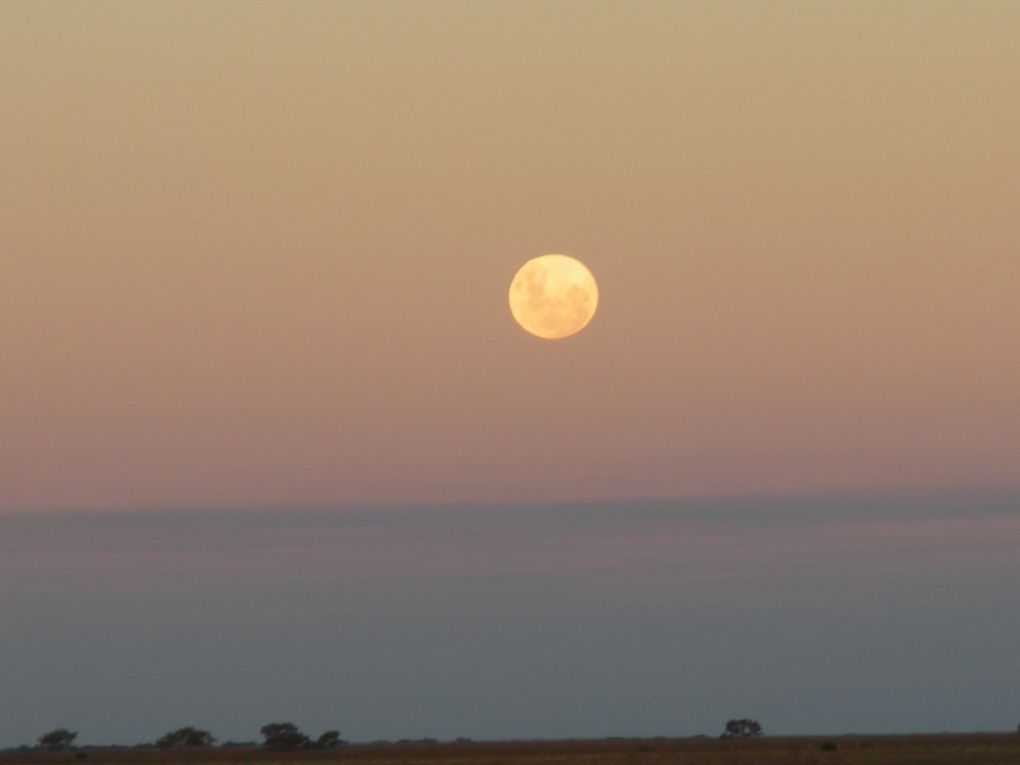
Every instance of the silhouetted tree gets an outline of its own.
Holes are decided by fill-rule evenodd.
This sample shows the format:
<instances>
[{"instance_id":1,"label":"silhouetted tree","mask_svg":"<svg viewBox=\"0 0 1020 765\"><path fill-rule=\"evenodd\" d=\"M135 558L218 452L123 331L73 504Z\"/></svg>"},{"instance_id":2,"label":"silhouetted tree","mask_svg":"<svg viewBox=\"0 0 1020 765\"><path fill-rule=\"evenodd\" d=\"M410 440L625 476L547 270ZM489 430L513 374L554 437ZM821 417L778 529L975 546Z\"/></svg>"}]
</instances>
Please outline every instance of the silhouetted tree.
<instances>
[{"instance_id":1,"label":"silhouetted tree","mask_svg":"<svg viewBox=\"0 0 1020 765\"><path fill-rule=\"evenodd\" d=\"M156 746L162 748L199 747L211 747L216 740L208 731L197 729L191 725L167 733L156 741Z\"/></svg>"},{"instance_id":2,"label":"silhouetted tree","mask_svg":"<svg viewBox=\"0 0 1020 765\"><path fill-rule=\"evenodd\" d=\"M323 749L335 748L336 747L343 743L340 737L340 732L337 730L330 730L321 734L316 741L316 747Z\"/></svg>"},{"instance_id":3,"label":"silhouetted tree","mask_svg":"<svg viewBox=\"0 0 1020 765\"><path fill-rule=\"evenodd\" d=\"M77 736L77 732L71 731L65 728L59 728L44 734L38 738L38 743L40 747L53 750L60 750L70 747Z\"/></svg>"},{"instance_id":4,"label":"silhouetted tree","mask_svg":"<svg viewBox=\"0 0 1020 765\"><path fill-rule=\"evenodd\" d=\"M730 739L741 737L749 737L762 735L763 731L762 727L756 720L746 719L732 719L727 722L723 733L719 738Z\"/></svg>"},{"instance_id":5,"label":"silhouetted tree","mask_svg":"<svg viewBox=\"0 0 1020 765\"><path fill-rule=\"evenodd\" d=\"M272 723L262 726L260 731L264 738L264 746L275 749L290 749L303 747L309 743L309 738L292 723Z\"/></svg>"}]
</instances>

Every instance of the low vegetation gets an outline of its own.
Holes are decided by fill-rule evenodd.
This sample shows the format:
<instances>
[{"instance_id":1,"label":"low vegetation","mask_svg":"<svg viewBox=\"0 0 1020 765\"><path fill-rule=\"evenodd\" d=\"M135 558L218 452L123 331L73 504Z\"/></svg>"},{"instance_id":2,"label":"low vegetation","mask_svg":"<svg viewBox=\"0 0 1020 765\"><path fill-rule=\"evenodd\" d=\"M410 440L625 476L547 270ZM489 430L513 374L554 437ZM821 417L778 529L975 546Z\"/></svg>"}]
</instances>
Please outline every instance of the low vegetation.
<instances>
[{"instance_id":1,"label":"low vegetation","mask_svg":"<svg viewBox=\"0 0 1020 765\"><path fill-rule=\"evenodd\" d=\"M176 748L186 748L211 747L217 740L207 731L188 726L169 732L156 741L156 746L163 749Z\"/></svg>"},{"instance_id":2,"label":"low vegetation","mask_svg":"<svg viewBox=\"0 0 1020 765\"><path fill-rule=\"evenodd\" d=\"M48 750L61 750L71 747L77 736L77 732L71 731L65 728L60 728L48 732L39 737L37 741L40 748Z\"/></svg>"}]
</instances>

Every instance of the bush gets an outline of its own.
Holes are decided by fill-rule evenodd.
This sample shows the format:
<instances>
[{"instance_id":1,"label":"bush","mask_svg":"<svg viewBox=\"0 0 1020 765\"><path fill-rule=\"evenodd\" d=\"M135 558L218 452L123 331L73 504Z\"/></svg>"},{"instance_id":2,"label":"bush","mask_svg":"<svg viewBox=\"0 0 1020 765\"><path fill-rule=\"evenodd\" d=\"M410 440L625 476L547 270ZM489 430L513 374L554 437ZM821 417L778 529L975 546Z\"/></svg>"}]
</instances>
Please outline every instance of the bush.
<instances>
[{"instance_id":1,"label":"bush","mask_svg":"<svg viewBox=\"0 0 1020 765\"><path fill-rule=\"evenodd\" d=\"M317 740L316 744L316 748L325 749L334 748L345 743L340 736L340 732L336 730L330 730L321 734Z\"/></svg>"},{"instance_id":2,"label":"bush","mask_svg":"<svg viewBox=\"0 0 1020 765\"><path fill-rule=\"evenodd\" d=\"M216 740L208 731L197 729L191 725L167 733L156 741L156 746L163 749L189 747L211 747Z\"/></svg>"},{"instance_id":3,"label":"bush","mask_svg":"<svg viewBox=\"0 0 1020 765\"><path fill-rule=\"evenodd\" d=\"M264 746L274 749L291 749L305 747L309 742L309 738L292 723L270 723L263 726L260 731L264 738Z\"/></svg>"},{"instance_id":4,"label":"bush","mask_svg":"<svg viewBox=\"0 0 1020 765\"><path fill-rule=\"evenodd\" d=\"M64 728L59 728L44 734L38 738L38 745L42 748L53 750L61 750L72 746L73 741L77 737L77 733Z\"/></svg>"},{"instance_id":5,"label":"bush","mask_svg":"<svg viewBox=\"0 0 1020 765\"><path fill-rule=\"evenodd\" d=\"M719 737L723 739L758 736L763 734L762 726L755 720L746 718L742 719L731 719L726 723L724 732Z\"/></svg>"}]
</instances>

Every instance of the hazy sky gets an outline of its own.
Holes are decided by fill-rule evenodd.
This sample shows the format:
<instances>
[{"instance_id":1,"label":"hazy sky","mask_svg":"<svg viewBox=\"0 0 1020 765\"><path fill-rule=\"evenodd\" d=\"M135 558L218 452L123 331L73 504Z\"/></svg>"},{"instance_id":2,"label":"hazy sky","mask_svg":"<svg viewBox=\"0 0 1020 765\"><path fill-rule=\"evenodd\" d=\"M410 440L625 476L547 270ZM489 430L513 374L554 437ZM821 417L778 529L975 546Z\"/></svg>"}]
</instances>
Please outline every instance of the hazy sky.
<instances>
[{"instance_id":1,"label":"hazy sky","mask_svg":"<svg viewBox=\"0 0 1020 765\"><path fill-rule=\"evenodd\" d=\"M192 722L190 677L236 735L250 737L264 716L295 716L332 700L349 735L569 735L707 730L736 714L743 665L727 663L724 647L766 646L752 687L783 730L988 726L997 703L1018 703L989 662L1020 605L1015 561L1020 490L1020 4L1013 2L37 2L0 2L0 501L4 619L33 658L0 657L0 694L39 695L1 723L0 742L32 739L47 720L125 739ZM538 341L515 326L506 307L509 282L523 261L549 251L580 257L599 280L599 311L584 332L561 342ZM763 536L735 543L727 519L691 521L683 513L739 495ZM582 561L623 547L625 583L607 590ZM509 543L541 550L536 578L484 552ZM293 649L300 670L276 704L279 676L250 671ZM829 640L855 656L824 681ZM338 676L317 692L303 682L336 660ZM540 716L529 677L560 701ZM872 717L864 695L874 683L888 691ZM665 529L652 517L626 509L671 507ZM428 559L453 550L457 566L435 572ZM310 508L326 510L328 534L319 540ZM667 675L688 630L695 648ZM629 688L626 704L597 701L616 687ZM907 497L910 522L883 516ZM842 568L819 552L838 546ZM788 515L800 497L813 512Z\"/></svg>"},{"instance_id":2,"label":"hazy sky","mask_svg":"<svg viewBox=\"0 0 1020 765\"><path fill-rule=\"evenodd\" d=\"M6 3L0 6L0 86L3 93L0 308L3 378L0 478L5 509L598 498L839 488L1017 486L1017 433L1020 429L1020 214L1020 5L1003 3L203 3ZM585 333L563 343L545 344L519 331L505 306L509 282L520 263L543 252L565 252L586 261L600 283L601 310Z\"/></svg>"},{"instance_id":3,"label":"hazy sky","mask_svg":"<svg viewBox=\"0 0 1020 765\"><path fill-rule=\"evenodd\" d=\"M354 740L469 736L479 738L718 734L730 717L754 717L772 734L1015 729L1017 708L1020 520L1014 500L931 499L776 500L470 507L418 507L396 510L153 513L0 517L0 602L4 631L0 671L0 746L30 742L43 731L67 724L89 742L149 742L173 728L194 723L224 739L257 740L259 725L285 718L316 734L336 726Z\"/></svg>"}]
</instances>

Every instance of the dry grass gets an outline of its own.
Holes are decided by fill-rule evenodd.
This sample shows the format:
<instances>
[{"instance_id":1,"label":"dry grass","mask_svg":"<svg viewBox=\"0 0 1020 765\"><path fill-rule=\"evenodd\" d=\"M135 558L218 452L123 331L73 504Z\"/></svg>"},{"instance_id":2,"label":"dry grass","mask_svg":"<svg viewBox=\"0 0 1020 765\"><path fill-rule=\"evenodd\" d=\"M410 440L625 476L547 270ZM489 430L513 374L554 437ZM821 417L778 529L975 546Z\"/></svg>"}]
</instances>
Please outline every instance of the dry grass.
<instances>
[{"instance_id":1,"label":"dry grass","mask_svg":"<svg viewBox=\"0 0 1020 765\"><path fill-rule=\"evenodd\" d=\"M328 751L277 752L244 748L179 751L139 750L90 750L86 752L0 752L0 765L35 765L82 762L89 765L194 765L203 761L225 765L325 765L336 762L345 765L565 765L771 765L1020 765L1020 734L937 735L810 737L769 737L738 741L721 741L714 739L619 739L582 741L378 744L350 745Z\"/></svg>"}]
</instances>

